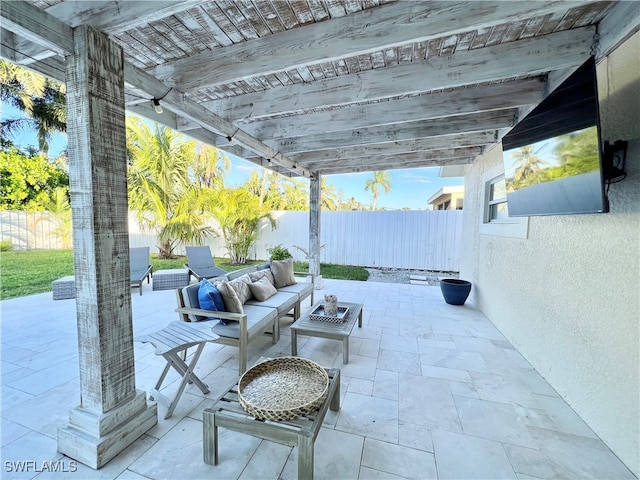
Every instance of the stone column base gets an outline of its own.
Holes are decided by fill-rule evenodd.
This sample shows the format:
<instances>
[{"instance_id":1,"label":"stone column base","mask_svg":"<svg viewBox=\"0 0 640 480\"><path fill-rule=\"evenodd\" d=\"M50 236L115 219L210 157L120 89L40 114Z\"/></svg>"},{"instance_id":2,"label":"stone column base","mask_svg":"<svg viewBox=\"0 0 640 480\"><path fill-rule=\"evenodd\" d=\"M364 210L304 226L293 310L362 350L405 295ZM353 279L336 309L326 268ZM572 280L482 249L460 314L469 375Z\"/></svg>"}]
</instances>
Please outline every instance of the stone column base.
<instances>
[{"instance_id":1,"label":"stone column base","mask_svg":"<svg viewBox=\"0 0 640 480\"><path fill-rule=\"evenodd\" d=\"M147 404L145 392L138 390L134 398L129 402L103 414L99 414L79 406L70 411L69 425L58 429L58 451L75 460L95 469L99 469L130 445L158 422L157 409L157 404Z\"/></svg>"}]
</instances>

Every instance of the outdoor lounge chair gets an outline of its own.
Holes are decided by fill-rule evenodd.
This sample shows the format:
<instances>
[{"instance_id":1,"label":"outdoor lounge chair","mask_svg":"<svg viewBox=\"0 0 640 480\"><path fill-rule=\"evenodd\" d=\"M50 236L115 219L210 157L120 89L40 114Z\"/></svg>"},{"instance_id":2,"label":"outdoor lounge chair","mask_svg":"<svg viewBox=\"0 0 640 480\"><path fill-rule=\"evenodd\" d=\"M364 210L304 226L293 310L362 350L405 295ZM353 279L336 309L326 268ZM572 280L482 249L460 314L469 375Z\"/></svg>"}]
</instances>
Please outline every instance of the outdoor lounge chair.
<instances>
[{"instance_id":1,"label":"outdoor lounge chair","mask_svg":"<svg viewBox=\"0 0 640 480\"><path fill-rule=\"evenodd\" d=\"M149 262L149 247L138 247L136 248L130 248L130 279L132 287L139 287L140 291L140 295L142 295L142 283L146 277L148 284L152 275L152 267Z\"/></svg>"},{"instance_id":2,"label":"outdoor lounge chair","mask_svg":"<svg viewBox=\"0 0 640 480\"><path fill-rule=\"evenodd\" d=\"M215 266L209 246L189 246L185 248L188 261L187 267L189 271L190 275L194 276L199 281L206 278L211 278L225 274L227 272L216 266Z\"/></svg>"}]
</instances>

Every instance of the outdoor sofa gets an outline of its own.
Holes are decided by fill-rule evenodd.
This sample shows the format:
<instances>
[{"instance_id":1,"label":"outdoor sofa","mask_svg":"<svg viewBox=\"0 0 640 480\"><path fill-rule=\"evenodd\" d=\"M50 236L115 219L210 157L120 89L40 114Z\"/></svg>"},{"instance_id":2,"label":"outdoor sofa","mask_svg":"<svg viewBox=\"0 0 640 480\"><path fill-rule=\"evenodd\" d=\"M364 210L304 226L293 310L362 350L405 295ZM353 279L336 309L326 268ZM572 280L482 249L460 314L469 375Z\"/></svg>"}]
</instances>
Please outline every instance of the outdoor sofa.
<instances>
[{"instance_id":1,"label":"outdoor sofa","mask_svg":"<svg viewBox=\"0 0 640 480\"><path fill-rule=\"evenodd\" d=\"M239 347L239 374L243 374L247 368L248 347L251 342L267 332L273 335L272 342L277 344L280 334L280 319L292 313L294 320L299 319L302 301L310 296L313 305L314 289L313 275L305 272L293 272L293 259L288 259L249 267L210 279L206 279L183 288L176 290L178 307L177 311L182 321L192 322L205 321L211 322L213 332L220 336L216 343ZM306 277L304 281L298 282L296 277Z\"/></svg>"}]
</instances>

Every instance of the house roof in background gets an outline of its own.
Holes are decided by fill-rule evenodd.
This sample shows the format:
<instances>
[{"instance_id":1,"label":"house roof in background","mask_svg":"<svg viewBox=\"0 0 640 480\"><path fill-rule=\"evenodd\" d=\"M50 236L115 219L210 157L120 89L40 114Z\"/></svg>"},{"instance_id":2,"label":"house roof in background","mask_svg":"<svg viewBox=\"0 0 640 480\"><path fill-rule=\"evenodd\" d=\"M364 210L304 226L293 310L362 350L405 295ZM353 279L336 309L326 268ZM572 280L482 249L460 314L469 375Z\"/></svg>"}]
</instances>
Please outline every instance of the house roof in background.
<instances>
[{"instance_id":1,"label":"house roof in background","mask_svg":"<svg viewBox=\"0 0 640 480\"><path fill-rule=\"evenodd\" d=\"M450 197L451 195L459 193L464 193L464 185L458 186L446 186L441 188L435 193L427 200L427 204L432 204L441 197L446 196Z\"/></svg>"}]
</instances>

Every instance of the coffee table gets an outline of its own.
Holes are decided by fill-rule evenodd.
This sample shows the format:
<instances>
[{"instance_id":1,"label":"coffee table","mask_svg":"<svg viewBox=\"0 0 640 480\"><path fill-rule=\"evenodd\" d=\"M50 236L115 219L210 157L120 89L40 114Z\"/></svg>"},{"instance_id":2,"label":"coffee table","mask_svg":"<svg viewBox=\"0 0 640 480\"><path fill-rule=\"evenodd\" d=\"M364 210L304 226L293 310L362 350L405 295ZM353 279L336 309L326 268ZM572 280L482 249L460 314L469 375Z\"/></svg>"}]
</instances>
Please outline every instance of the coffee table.
<instances>
[{"instance_id":1,"label":"coffee table","mask_svg":"<svg viewBox=\"0 0 640 480\"><path fill-rule=\"evenodd\" d=\"M309 314L324 302L319 302L312 307L308 312L291 325L290 329L291 333L291 347L293 356L297 356L297 336L299 334L343 341L343 363L348 365L349 357L349 338L357 318L359 328L362 328L362 316L363 304L343 302L338 302L338 307L348 307L347 317L344 321L338 323L329 321L313 320L309 318Z\"/></svg>"}]
</instances>

